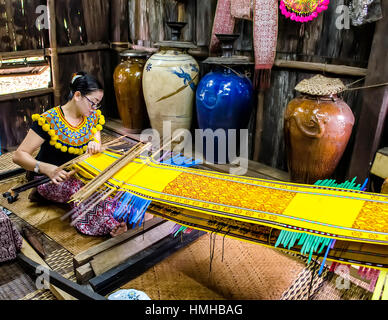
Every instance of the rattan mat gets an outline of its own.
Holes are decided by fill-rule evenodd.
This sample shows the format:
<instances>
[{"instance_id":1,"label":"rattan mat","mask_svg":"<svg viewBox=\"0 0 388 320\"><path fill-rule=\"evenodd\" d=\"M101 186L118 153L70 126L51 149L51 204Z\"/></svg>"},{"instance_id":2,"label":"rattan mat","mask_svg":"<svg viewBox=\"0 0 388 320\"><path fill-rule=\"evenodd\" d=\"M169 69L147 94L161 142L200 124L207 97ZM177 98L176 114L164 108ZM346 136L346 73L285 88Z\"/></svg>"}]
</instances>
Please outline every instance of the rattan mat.
<instances>
[{"instance_id":1,"label":"rattan mat","mask_svg":"<svg viewBox=\"0 0 388 320\"><path fill-rule=\"evenodd\" d=\"M247 300L279 300L284 292L289 287L304 268L305 264L293 257L276 250L232 239L224 239L220 236L216 238L214 257L212 263L212 270L210 274L210 235L205 235L196 242L174 254L162 262L153 267L139 277L122 287L124 289L137 289L145 292L154 300L234 300L238 299ZM223 252L224 246L224 258L222 262Z\"/></svg>"}]
</instances>

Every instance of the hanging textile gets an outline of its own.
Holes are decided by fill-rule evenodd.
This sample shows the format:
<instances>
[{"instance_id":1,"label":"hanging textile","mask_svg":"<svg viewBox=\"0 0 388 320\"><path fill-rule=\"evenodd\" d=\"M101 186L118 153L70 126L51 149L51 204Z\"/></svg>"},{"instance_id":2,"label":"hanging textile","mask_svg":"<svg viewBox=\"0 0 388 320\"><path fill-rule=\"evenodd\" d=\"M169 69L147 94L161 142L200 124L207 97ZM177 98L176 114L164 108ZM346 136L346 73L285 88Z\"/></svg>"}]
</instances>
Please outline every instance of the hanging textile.
<instances>
[{"instance_id":1,"label":"hanging textile","mask_svg":"<svg viewBox=\"0 0 388 320\"><path fill-rule=\"evenodd\" d=\"M260 85L261 90L267 89L270 85L270 74L276 55L276 51L278 31L278 0L219 0L217 6L210 47L210 52L215 53L219 48L219 43L215 34L232 34L234 30L235 18L253 19L254 38L255 72L254 86ZM253 9L253 17L250 16Z\"/></svg>"},{"instance_id":2,"label":"hanging textile","mask_svg":"<svg viewBox=\"0 0 388 320\"><path fill-rule=\"evenodd\" d=\"M278 34L278 15L277 0L256 0L254 3L254 40L255 62L255 84L260 85L260 89L263 90L269 88L270 82L271 70L275 60Z\"/></svg>"},{"instance_id":3,"label":"hanging textile","mask_svg":"<svg viewBox=\"0 0 388 320\"><path fill-rule=\"evenodd\" d=\"M216 53L219 49L219 42L215 34L232 34L234 30L235 21L231 14L231 0L218 0L217 5L213 26L210 47L210 53Z\"/></svg>"},{"instance_id":4,"label":"hanging textile","mask_svg":"<svg viewBox=\"0 0 388 320\"><path fill-rule=\"evenodd\" d=\"M203 230L288 251L299 252L311 256L319 254L325 259L381 269L388 268L388 196L368 193L354 190L344 190L334 187L304 185L243 177L196 169L183 168L159 163L149 158L140 157L127 165L105 183L105 188L130 195L126 209L134 212L131 218L136 217L133 223L143 219L142 212L148 209L154 214L188 228ZM80 179L87 180L100 173L114 162L114 155L104 152L75 165ZM138 202L137 198L143 200L133 207L129 204Z\"/></svg>"},{"instance_id":5,"label":"hanging textile","mask_svg":"<svg viewBox=\"0 0 388 320\"><path fill-rule=\"evenodd\" d=\"M231 0L231 15L235 18L241 19L252 20L253 18L252 13L254 0Z\"/></svg>"}]
</instances>

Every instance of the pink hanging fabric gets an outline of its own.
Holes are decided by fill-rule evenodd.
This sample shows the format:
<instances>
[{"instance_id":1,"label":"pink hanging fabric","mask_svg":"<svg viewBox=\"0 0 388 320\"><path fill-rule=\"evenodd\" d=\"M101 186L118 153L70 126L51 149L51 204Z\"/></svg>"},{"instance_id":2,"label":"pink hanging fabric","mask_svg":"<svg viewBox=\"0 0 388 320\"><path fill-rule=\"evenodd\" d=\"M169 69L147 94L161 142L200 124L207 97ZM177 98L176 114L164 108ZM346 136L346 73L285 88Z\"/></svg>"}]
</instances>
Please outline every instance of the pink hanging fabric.
<instances>
[{"instance_id":1,"label":"pink hanging fabric","mask_svg":"<svg viewBox=\"0 0 388 320\"><path fill-rule=\"evenodd\" d=\"M14 225L6 214L0 211L0 263L8 261L13 260L17 257L17 254L21 248L23 240L20 234Z\"/></svg>"},{"instance_id":2,"label":"pink hanging fabric","mask_svg":"<svg viewBox=\"0 0 388 320\"><path fill-rule=\"evenodd\" d=\"M255 71L256 69L255 81L257 86L259 78L260 80L260 88L265 89L269 87L270 83L270 71L274 63L276 55L277 40L278 34L278 0L256 0L254 3L254 39L255 61Z\"/></svg>"},{"instance_id":3,"label":"pink hanging fabric","mask_svg":"<svg viewBox=\"0 0 388 320\"><path fill-rule=\"evenodd\" d=\"M232 34L234 30L235 20L231 14L231 0L218 0L215 17L213 27L211 40L210 47L210 53L216 53L219 48L219 42L215 34Z\"/></svg>"},{"instance_id":4,"label":"pink hanging fabric","mask_svg":"<svg viewBox=\"0 0 388 320\"><path fill-rule=\"evenodd\" d=\"M218 0L215 18L212 33L210 48L211 53L216 53L219 47L219 42L215 35L218 34L233 34L235 22L235 17L240 18L251 14L251 9L253 4L254 38L255 64L255 86L260 85L261 90L269 87L270 83L270 71L274 63L276 53L278 30L278 0Z\"/></svg>"},{"instance_id":5,"label":"pink hanging fabric","mask_svg":"<svg viewBox=\"0 0 388 320\"><path fill-rule=\"evenodd\" d=\"M252 16L253 2L254 0L231 0L231 15L235 18L250 20L254 19L253 18Z\"/></svg>"}]
</instances>

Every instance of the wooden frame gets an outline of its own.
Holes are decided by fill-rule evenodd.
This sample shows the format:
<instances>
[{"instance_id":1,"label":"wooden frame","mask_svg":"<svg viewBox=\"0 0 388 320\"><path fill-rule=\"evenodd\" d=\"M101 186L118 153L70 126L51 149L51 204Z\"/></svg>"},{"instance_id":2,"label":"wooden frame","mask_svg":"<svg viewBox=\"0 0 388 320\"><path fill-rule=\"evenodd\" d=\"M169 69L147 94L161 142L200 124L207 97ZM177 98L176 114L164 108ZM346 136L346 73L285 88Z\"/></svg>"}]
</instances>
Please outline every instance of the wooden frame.
<instances>
[{"instance_id":1,"label":"wooden frame","mask_svg":"<svg viewBox=\"0 0 388 320\"><path fill-rule=\"evenodd\" d=\"M178 250L188 245L202 236L207 233L195 230L190 233L175 238L171 235L156 243L150 247L142 251L131 257L122 264L90 280L89 283L95 292L104 295L108 294L125 284L139 276L158 263L165 259Z\"/></svg>"},{"instance_id":2,"label":"wooden frame","mask_svg":"<svg viewBox=\"0 0 388 320\"><path fill-rule=\"evenodd\" d=\"M80 300L89 300L106 301L106 298L67 279L63 277L55 271L49 270L48 274L49 280L50 285L55 286L69 295ZM27 257L23 254L18 254L18 260L22 265L32 277L36 277L35 271L40 267L46 267L39 264ZM66 299L68 301L68 295Z\"/></svg>"}]
</instances>

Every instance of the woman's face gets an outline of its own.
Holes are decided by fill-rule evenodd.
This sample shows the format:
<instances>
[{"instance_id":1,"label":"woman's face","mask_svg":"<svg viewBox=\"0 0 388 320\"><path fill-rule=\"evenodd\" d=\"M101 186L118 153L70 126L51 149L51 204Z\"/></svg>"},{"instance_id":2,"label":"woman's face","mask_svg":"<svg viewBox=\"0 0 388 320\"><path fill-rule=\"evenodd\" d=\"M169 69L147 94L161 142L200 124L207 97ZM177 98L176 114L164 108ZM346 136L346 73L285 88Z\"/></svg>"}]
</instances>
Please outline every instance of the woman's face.
<instances>
[{"instance_id":1,"label":"woman's face","mask_svg":"<svg viewBox=\"0 0 388 320\"><path fill-rule=\"evenodd\" d=\"M89 116L96 110L99 108L99 105L103 99L104 93L102 90L98 90L90 93L84 96L83 96L78 92L74 95L78 108L79 112L84 116L88 117Z\"/></svg>"}]
</instances>

